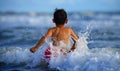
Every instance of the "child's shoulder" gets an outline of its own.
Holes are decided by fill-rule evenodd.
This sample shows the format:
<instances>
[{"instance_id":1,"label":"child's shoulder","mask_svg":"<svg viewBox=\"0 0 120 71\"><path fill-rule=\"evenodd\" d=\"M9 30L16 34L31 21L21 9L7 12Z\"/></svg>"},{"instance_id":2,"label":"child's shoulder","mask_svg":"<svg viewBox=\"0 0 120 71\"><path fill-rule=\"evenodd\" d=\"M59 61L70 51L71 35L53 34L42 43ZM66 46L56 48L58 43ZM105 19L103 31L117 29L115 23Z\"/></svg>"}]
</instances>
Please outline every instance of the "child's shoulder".
<instances>
[{"instance_id":1,"label":"child's shoulder","mask_svg":"<svg viewBox=\"0 0 120 71\"><path fill-rule=\"evenodd\" d=\"M56 27L52 27L47 30L52 30L56 29Z\"/></svg>"},{"instance_id":2,"label":"child's shoulder","mask_svg":"<svg viewBox=\"0 0 120 71\"><path fill-rule=\"evenodd\" d=\"M69 27L65 27L64 31L65 30L69 32L71 32L73 30Z\"/></svg>"},{"instance_id":3,"label":"child's shoulder","mask_svg":"<svg viewBox=\"0 0 120 71\"><path fill-rule=\"evenodd\" d=\"M56 27L52 27L47 30L49 31L53 31L57 28Z\"/></svg>"},{"instance_id":4,"label":"child's shoulder","mask_svg":"<svg viewBox=\"0 0 120 71\"><path fill-rule=\"evenodd\" d=\"M69 27L65 27L66 29L71 30L73 29Z\"/></svg>"}]
</instances>

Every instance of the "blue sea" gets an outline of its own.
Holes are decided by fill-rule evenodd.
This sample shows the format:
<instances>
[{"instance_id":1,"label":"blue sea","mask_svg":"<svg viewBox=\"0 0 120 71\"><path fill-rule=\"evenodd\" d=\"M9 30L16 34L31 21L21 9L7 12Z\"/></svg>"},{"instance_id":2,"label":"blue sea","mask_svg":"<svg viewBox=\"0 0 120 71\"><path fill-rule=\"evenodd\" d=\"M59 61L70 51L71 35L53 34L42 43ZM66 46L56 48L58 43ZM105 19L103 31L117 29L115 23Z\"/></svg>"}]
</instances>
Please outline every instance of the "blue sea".
<instances>
[{"instance_id":1,"label":"blue sea","mask_svg":"<svg viewBox=\"0 0 120 71\"><path fill-rule=\"evenodd\" d=\"M61 55L56 58L52 58L49 65L47 66L43 63L42 62L43 55L45 50L49 45L50 40L48 39L41 47L37 52L33 53L32 53L28 50L35 45L43 35L47 32L48 28L56 26L54 25L56 24L52 23L52 18L53 18L52 14L42 14L31 13L27 14L0 14L0 71L120 71L120 14L110 13L69 13L68 16L69 22L64 26L72 28L75 32L80 38L77 42L77 46L76 50L65 55Z\"/></svg>"}]
</instances>

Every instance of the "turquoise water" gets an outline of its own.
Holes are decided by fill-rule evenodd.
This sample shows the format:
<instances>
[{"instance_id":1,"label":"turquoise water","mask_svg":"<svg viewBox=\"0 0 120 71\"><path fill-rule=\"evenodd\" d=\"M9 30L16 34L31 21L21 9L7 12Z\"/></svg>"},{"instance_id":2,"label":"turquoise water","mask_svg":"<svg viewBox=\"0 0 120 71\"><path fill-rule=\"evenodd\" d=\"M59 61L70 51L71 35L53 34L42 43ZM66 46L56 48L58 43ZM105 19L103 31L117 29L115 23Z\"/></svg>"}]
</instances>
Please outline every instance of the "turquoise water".
<instances>
[{"instance_id":1,"label":"turquoise water","mask_svg":"<svg viewBox=\"0 0 120 71\"><path fill-rule=\"evenodd\" d=\"M3 71L15 71L13 70L22 71L45 71L49 70L72 71L120 71L120 35L120 31L119 33L120 27L120 15L118 14L80 14L74 13L76 14L69 14L68 16L69 22L64 26L71 27L79 37L81 37L77 43L77 49L73 52L69 53L65 56L61 55L56 58L53 57L51 61L50 60L50 64L47 68L41 61L43 57L43 54L45 50L48 46L50 41L49 40L35 53L34 54L29 51L29 47L30 48L35 45L42 36L46 33L48 28L51 27L55 26L52 22L52 16L51 14L41 15L27 15L23 14L19 15L0 15L0 70Z\"/></svg>"}]
</instances>

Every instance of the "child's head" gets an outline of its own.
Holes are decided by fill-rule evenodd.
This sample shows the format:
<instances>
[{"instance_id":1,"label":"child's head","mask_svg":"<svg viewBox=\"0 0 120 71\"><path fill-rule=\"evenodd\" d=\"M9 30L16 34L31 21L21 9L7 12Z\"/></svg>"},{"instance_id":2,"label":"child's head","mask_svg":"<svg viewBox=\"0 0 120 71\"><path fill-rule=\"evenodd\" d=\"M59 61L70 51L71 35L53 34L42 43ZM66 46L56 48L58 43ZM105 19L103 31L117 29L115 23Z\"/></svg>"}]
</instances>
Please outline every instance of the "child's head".
<instances>
[{"instance_id":1,"label":"child's head","mask_svg":"<svg viewBox=\"0 0 120 71\"><path fill-rule=\"evenodd\" d=\"M56 9L54 13L54 19L53 20L56 24L57 25L65 25L63 24L67 23L67 14L64 9Z\"/></svg>"}]
</instances>

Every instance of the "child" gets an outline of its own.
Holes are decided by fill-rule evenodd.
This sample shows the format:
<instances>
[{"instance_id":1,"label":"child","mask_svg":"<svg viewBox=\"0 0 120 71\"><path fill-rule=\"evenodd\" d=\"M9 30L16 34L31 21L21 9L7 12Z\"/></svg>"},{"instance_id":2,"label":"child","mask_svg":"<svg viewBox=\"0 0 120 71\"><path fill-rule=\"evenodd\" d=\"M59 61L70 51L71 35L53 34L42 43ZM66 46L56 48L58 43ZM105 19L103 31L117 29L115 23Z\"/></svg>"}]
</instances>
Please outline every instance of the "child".
<instances>
[{"instance_id":1,"label":"child","mask_svg":"<svg viewBox=\"0 0 120 71\"><path fill-rule=\"evenodd\" d=\"M56 47L60 46L59 48L60 50L58 51L65 53L66 53L71 50L74 51L72 50L74 50L76 45L76 41L78 38L71 28L65 27L64 28L65 23L66 25L68 21L67 17L67 13L62 9L57 9L56 11L55 9L54 16L54 17L52 21L53 21L54 24L55 22L56 27L51 27L53 28L48 29L48 31L45 35L45 36L42 37L37 44L37 45L31 48L30 51L34 53L35 52L36 52L41 45L45 42L45 40L51 37L52 39L52 44L51 42L52 46L50 46L54 48L53 49ZM45 58L50 58L51 53L50 50L52 48L49 47L45 52ZM67 46L69 44L69 40L70 36L74 42L73 46L70 48L70 50L67 50ZM64 45L62 44L63 42L66 46L62 46L60 45ZM56 53L58 50L55 50ZM65 50L63 49L66 48ZM62 48L63 47L65 48Z\"/></svg>"}]
</instances>

